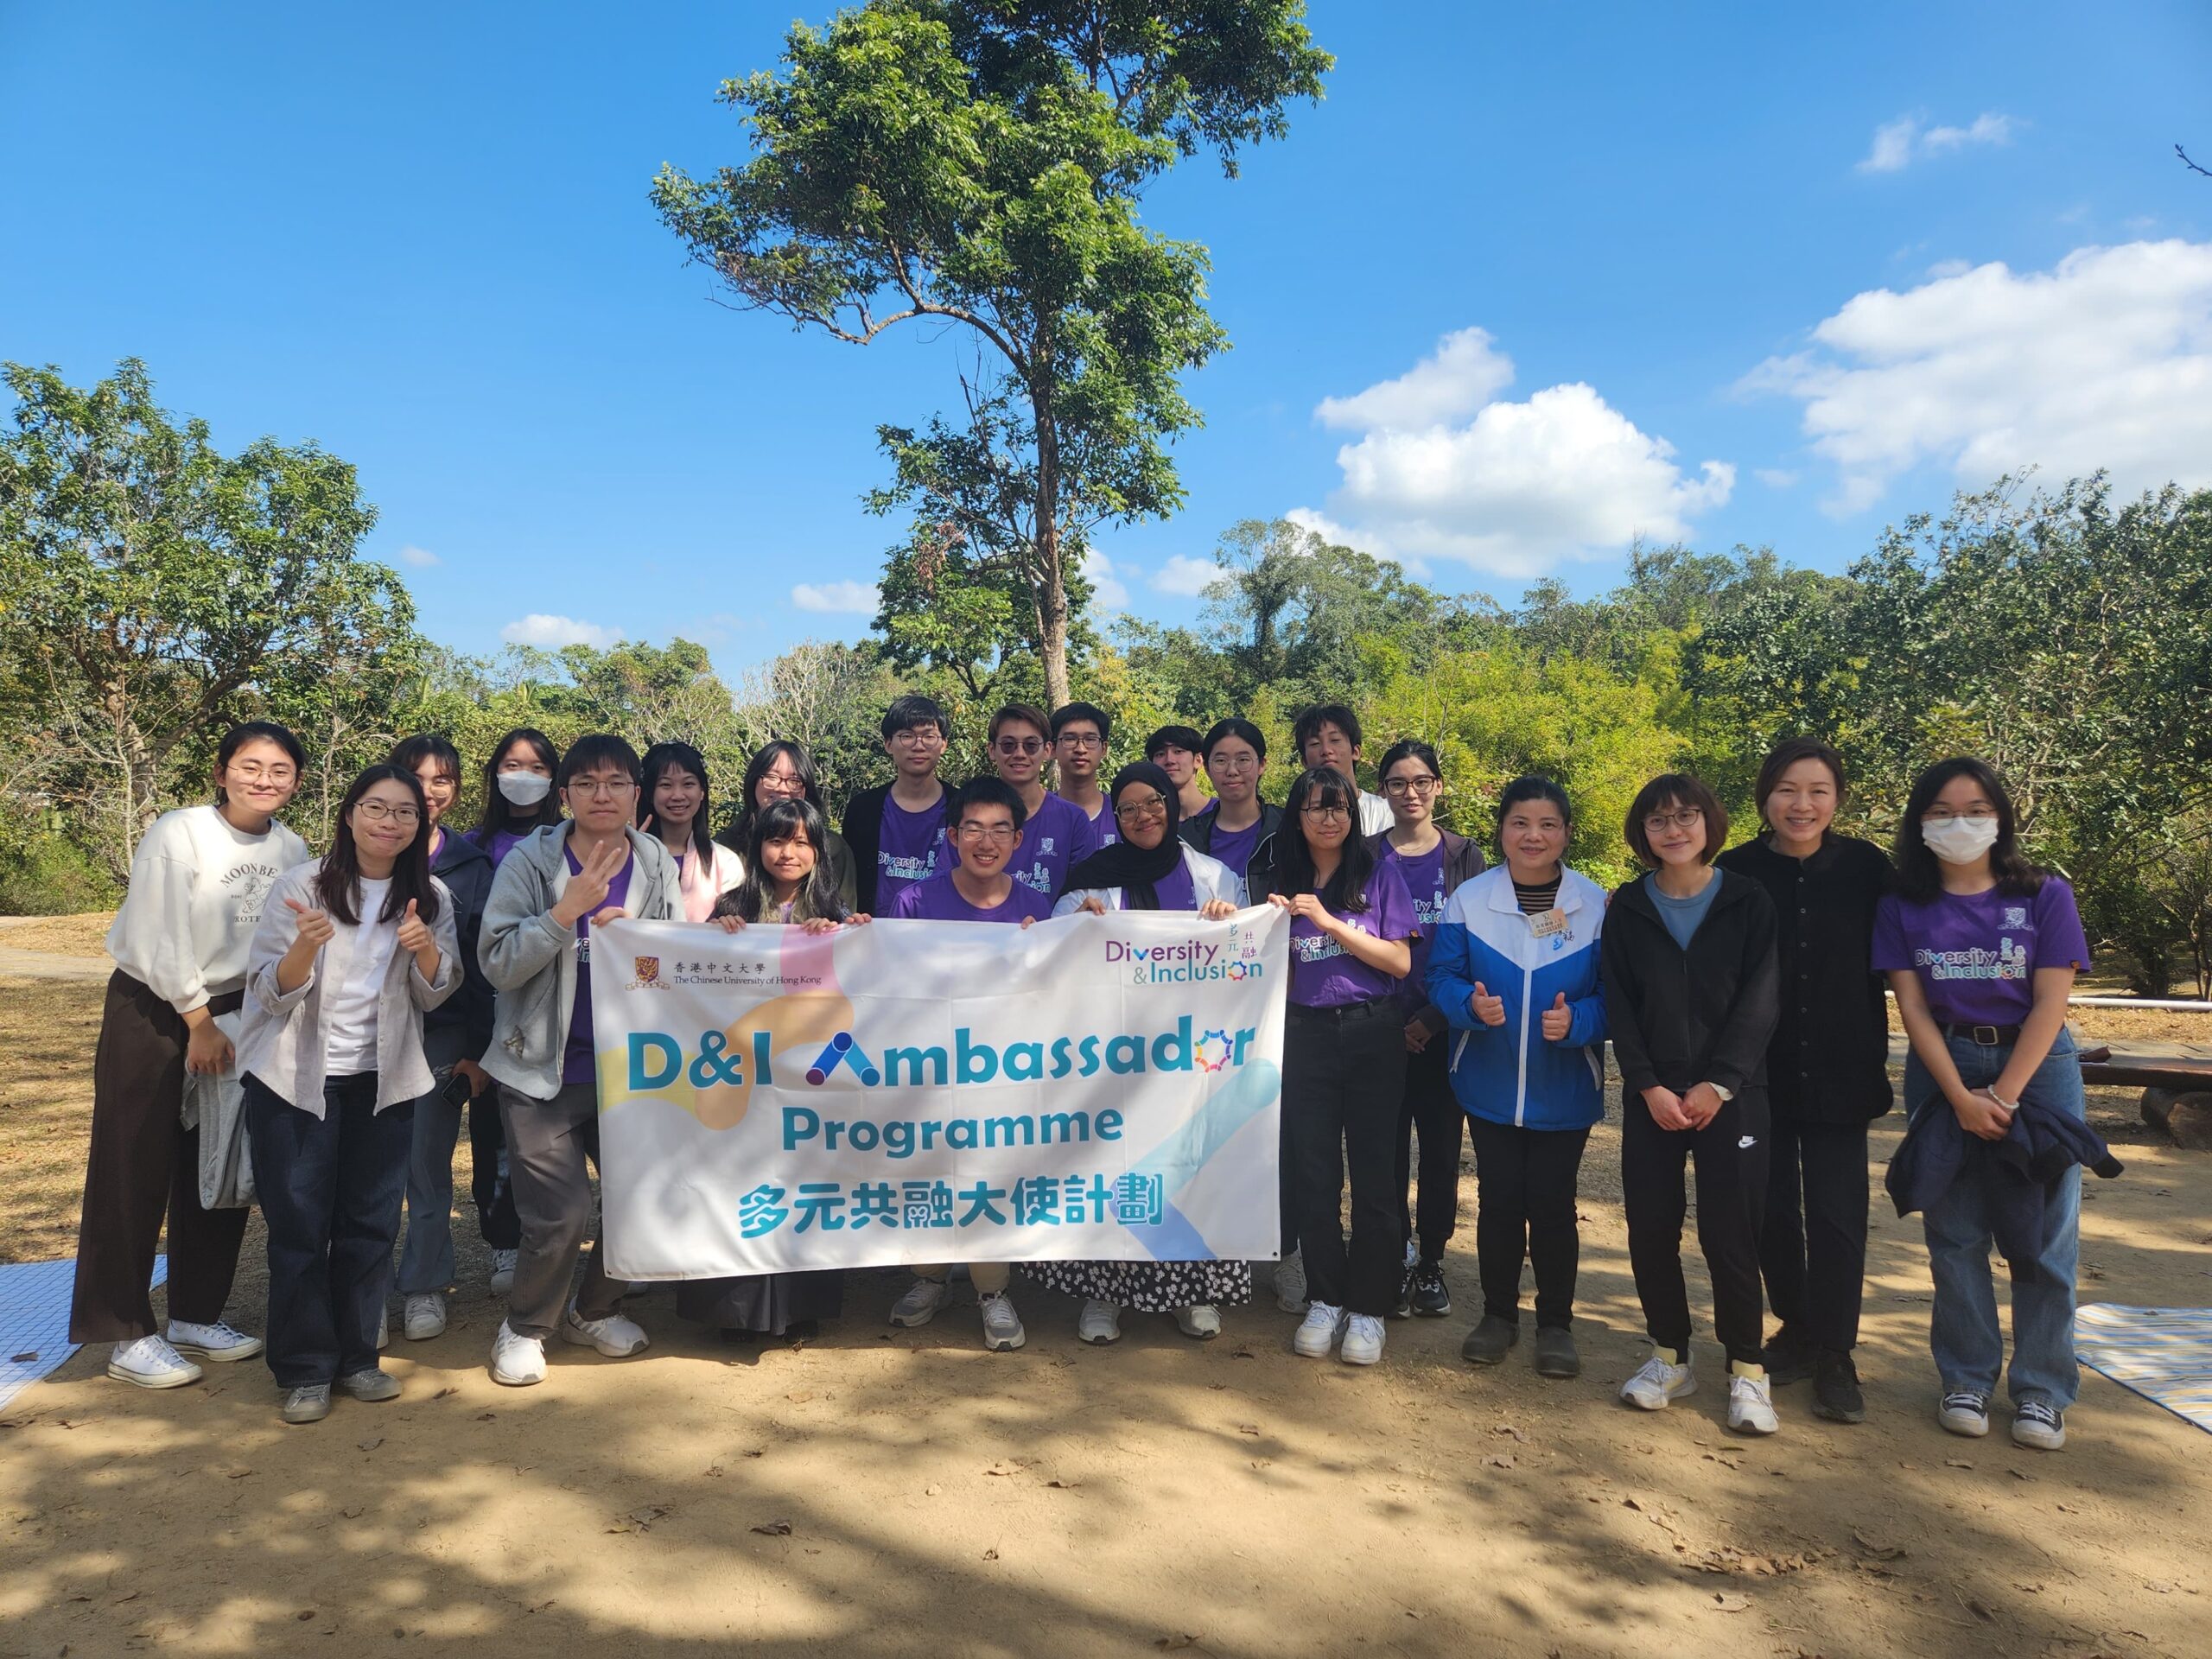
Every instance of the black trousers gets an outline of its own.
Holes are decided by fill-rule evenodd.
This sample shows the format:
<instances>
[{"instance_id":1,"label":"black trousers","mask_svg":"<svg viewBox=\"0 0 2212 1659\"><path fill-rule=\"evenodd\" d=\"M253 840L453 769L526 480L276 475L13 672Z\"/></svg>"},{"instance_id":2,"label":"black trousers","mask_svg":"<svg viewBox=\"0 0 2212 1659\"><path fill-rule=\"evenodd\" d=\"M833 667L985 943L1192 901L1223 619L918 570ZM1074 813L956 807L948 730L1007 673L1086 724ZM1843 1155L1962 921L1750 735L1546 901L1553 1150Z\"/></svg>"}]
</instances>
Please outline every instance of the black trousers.
<instances>
[{"instance_id":1,"label":"black trousers","mask_svg":"<svg viewBox=\"0 0 2212 1659\"><path fill-rule=\"evenodd\" d=\"M93 1065L93 1108L69 1330L73 1343L129 1341L159 1332L149 1298L152 1269L167 1216L168 1312L175 1321L205 1324L220 1319L229 1297L249 1212L245 1208L207 1210L199 1203L199 1131L181 1126L188 1027L169 1003L134 978L118 970L108 983ZM240 1006L238 993L212 999L210 1012L225 1014Z\"/></svg>"},{"instance_id":2,"label":"black trousers","mask_svg":"<svg viewBox=\"0 0 2212 1659\"><path fill-rule=\"evenodd\" d=\"M1748 1105L1744 1096L1726 1103L1704 1128L1681 1131L1662 1130L1639 1096L1624 1098L1623 1186L1633 1276L1650 1337L1656 1344L1686 1355L1693 1326L1680 1257L1686 1206L1684 1162L1694 1162L1698 1238L1713 1286L1714 1332L1732 1362L1760 1364L1764 1344L1759 1243L1769 1160L1767 1109L1763 1097Z\"/></svg>"},{"instance_id":3,"label":"black trousers","mask_svg":"<svg viewBox=\"0 0 2212 1659\"><path fill-rule=\"evenodd\" d=\"M1310 1009L1290 1004L1287 1022L1281 1106L1286 1156L1310 1300L1380 1318L1391 1313L1402 1274L1402 1185L1393 1190L1395 1135L1406 1061L1402 1020L1394 1002L1387 999L1338 1009ZM1351 1243L1347 1250L1342 1214L1347 1166L1351 1189Z\"/></svg>"},{"instance_id":4,"label":"black trousers","mask_svg":"<svg viewBox=\"0 0 2212 1659\"><path fill-rule=\"evenodd\" d=\"M1477 1160L1478 1206L1477 1249L1485 1313L1517 1322L1523 1258L1533 1265L1535 1285L1535 1316L1538 1327L1570 1327L1579 1265L1578 1172L1590 1131L1533 1129L1469 1116L1467 1128Z\"/></svg>"},{"instance_id":5,"label":"black trousers","mask_svg":"<svg viewBox=\"0 0 2212 1659\"><path fill-rule=\"evenodd\" d=\"M1770 1163L1761 1243L1761 1263L1768 1302L1781 1322L1822 1349L1847 1352L1856 1346L1863 1294L1870 1192L1867 1124L1804 1124L1778 1118L1771 1125Z\"/></svg>"},{"instance_id":6,"label":"black trousers","mask_svg":"<svg viewBox=\"0 0 2212 1659\"><path fill-rule=\"evenodd\" d=\"M1395 1189L1401 1196L1401 1236L1418 1239L1421 1261L1440 1264L1446 1244L1456 1230L1462 1122L1466 1118L1449 1081L1448 1065L1450 1032L1434 1036L1420 1053L1408 1053L1397 1128ZM1420 1147L1416 1204L1408 1207L1403 1197L1414 1172L1413 1143L1417 1131Z\"/></svg>"}]
</instances>

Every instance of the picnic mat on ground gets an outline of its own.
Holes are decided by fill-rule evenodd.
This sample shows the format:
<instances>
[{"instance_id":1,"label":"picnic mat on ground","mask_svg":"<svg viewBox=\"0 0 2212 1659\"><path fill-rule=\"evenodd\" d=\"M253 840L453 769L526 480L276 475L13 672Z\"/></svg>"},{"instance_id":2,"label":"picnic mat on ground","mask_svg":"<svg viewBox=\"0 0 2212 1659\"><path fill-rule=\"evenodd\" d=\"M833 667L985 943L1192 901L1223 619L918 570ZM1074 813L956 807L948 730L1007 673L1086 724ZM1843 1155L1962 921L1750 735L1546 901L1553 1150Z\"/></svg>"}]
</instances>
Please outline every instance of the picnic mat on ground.
<instances>
[{"instance_id":1,"label":"picnic mat on ground","mask_svg":"<svg viewBox=\"0 0 2212 1659\"><path fill-rule=\"evenodd\" d=\"M2212 1308L2162 1308L2091 1304L2077 1310L2075 1345L2080 1360L2116 1382L2158 1403L2208 1432L2212 1432Z\"/></svg>"},{"instance_id":2,"label":"picnic mat on ground","mask_svg":"<svg viewBox=\"0 0 2212 1659\"><path fill-rule=\"evenodd\" d=\"M0 1408L4 1408L21 1389L60 1366L76 1350L67 1335L75 1264L73 1259L56 1262L0 1265ZM159 1287L166 1279L166 1256L156 1255L151 1284Z\"/></svg>"}]
</instances>

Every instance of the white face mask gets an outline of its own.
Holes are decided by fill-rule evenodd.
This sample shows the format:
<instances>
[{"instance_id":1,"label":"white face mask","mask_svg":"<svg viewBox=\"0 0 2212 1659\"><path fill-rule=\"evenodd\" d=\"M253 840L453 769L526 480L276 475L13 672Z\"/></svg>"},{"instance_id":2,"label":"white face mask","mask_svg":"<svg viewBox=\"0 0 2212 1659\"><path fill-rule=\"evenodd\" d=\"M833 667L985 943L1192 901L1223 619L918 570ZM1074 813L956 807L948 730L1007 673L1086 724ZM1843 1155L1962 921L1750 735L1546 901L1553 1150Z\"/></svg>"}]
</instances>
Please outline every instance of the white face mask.
<instances>
[{"instance_id":1,"label":"white face mask","mask_svg":"<svg viewBox=\"0 0 2212 1659\"><path fill-rule=\"evenodd\" d=\"M500 794L509 803L518 807L531 807L542 802L551 787L551 779L539 774L528 772L512 772L499 773L497 782Z\"/></svg>"},{"instance_id":2,"label":"white face mask","mask_svg":"<svg viewBox=\"0 0 2212 1659\"><path fill-rule=\"evenodd\" d=\"M1998 820L1993 817L1984 818L1955 817L1942 823L1923 823L1922 830L1923 842L1942 861L1955 864L1972 863L1989 851L1999 834Z\"/></svg>"}]
</instances>

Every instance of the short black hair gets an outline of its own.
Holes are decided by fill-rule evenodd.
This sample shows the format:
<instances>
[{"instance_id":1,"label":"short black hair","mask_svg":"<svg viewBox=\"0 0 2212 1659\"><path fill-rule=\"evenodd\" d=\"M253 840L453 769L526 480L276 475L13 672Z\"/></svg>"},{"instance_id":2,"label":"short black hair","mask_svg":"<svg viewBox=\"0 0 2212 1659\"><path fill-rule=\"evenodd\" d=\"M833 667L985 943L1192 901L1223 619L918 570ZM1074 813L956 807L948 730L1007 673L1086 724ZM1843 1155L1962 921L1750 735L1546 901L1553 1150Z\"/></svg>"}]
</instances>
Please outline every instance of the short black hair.
<instances>
[{"instance_id":1,"label":"short black hair","mask_svg":"<svg viewBox=\"0 0 2212 1659\"><path fill-rule=\"evenodd\" d=\"M1245 741L1262 761L1265 761L1267 752L1266 741L1259 728L1246 719L1232 716L1217 721L1204 735L1202 755L1209 760L1214 749L1220 742L1233 737Z\"/></svg>"},{"instance_id":2,"label":"short black hair","mask_svg":"<svg viewBox=\"0 0 2212 1659\"><path fill-rule=\"evenodd\" d=\"M442 773L451 777L458 786L463 776L461 757L454 745L442 734L423 734L405 738L394 746L387 762L415 774L425 760L435 760Z\"/></svg>"},{"instance_id":3,"label":"short black hair","mask_svg":"<svg viewBox=\"0 0 2212 1659\"><path fill-rule=\"evenodd\" d=\"M1047 741L1054 732L1050 717L1034 705L1020 702L1009 702L1000 707L992 715L987 732L987 741L995 745L1002 725L1011 722L1029 724Z\"/></svg>"},{"instance_id":4,"label":"short black hair","mask_svg":"<svg viewBox=\"0 0 2212 1659\"><path fill-rule=\"evenodd\" d=\"M594 733L578 737L561 757L556 779L556 787L564 790L576 776L590 774L611 765L626 774L634 785L643 784L643 770L640 757L626 740L613 733Z\"/></svg>"},{"instance_id":5,"label":"short black hair","mask_svg":"<svg viewBox=\"0 0 2212 1659\"><path fill-rule=\"evenodd\" d=\"M1027 820L1027 810L1018 791L995 775L984 775L973 779L953 791L949 805L946 823L956 832L969 807L981 805L1002 806L1009 811L1014 829L1019 831Z\"/></svg>"},{"instance_id":6,"label":"short black hair","mask_svg":"<svg viewBox=\"0 0 2212 1659\"><path fill-rule=\"evenodd\" d=\"M880 723L880 734L886 741L902 732L921 726L935 726L942 738L949 741L950 731L950 719L937 701L924 695L909 693L894 699L887 708Z\"/></svg>"},{"instance_id":7,"label":"short black hair","mask_svg":"<svg viewBox=\"0 0 2212 1659\"><path fill-rule=\"evenodd\" d=\"M1065 724L1087 719L1096 725L1102 741L1110 740L1111 724L1109 716L1096 704L1077 701L1065 704L1053 711L1050 717L1050 734L1056 741Z\"/></svg>"},{"instance_id":8,"label":"short black hair","mask_svg":"<svg viewBox=\"0 0 2212 1659\"><path fill-rule=\"evenodd\" d=\"M228 729L219 742L214 764L216 772L226 771L239 750L249 741L267 741L283 750L291 761L296 775L303 779L307 759L302 741L287 728L274 721L256 720L238 723ZM218 783L215 791L216 805L225 804L228 792Z\"/></svg>"},{"instance_id":9,"label":"short black hair","mask_svg":"<svg viewBox=\"0 0 2212 1659\"><path fill-rule=\"evenodd\" d=\"M1653 849L1644 826L1646 817L1670 805L1697 810L1701 814L1705 838L1700 855L1700 862L1710 865L1726 843L1729 820L1726 810L1711 788L1691 774L1671 772L1655 778L1641 788L1627 811L1624 827L1625 839L1637 858L1649 868L1656 868L1662 862Z\"/></svg>"},{"instance_id":10,"label":"short black hair","mask_svg":"<svg viewBox=\"0 0 2212 1659\"><path fill-rule=\"evenodd\" d=\"M1185 749L1195 754L1203 754L1205 739L1196 728L1187 725L1172 724L1159 728L1146 739L1144 752L1147 760L1155 760L1162 748L1171 746Z\"/></svg>"},{"instance_id":11,"label":"short black hair","mask_svg":"<svg viewBox=\"0 0 2212 1659\"><path fill-rule=\"evenodd\" d=\"M1503 836L1505 821L1514 806L1530 801L1542 801L1557 807L1562 822L1571 831L1574 820L1571 804L1564 789L1552 779L1536 774L1525 774L1509 782L1501 791L1497 812L1498 845L1503 852Z\"/></svg>"},{"instance_id":12,"label":"short black hair","mask_svg":"<svg viewBox=\"0 0 2212 1659\"><path fill-rule=\"evenodd\" d=\"M1433 776L1441 779L1441 766L1436 752L1433 746L1422 740L1409 738L1401 740L1385 751L1377 766L1377 781L1386 781L1392 767L1402 761L1410 759L1420 760Z\"/></svg>"},{"instance_id":13,"label":"short black hair","mask_svg":"<svg viewBox=\"0 0 2212 1659\"><path fill-rule=\"evenodd\" d=\"M1830 773L1834 782L1839 804L1847 791L1842 756L1831 745L1811 736L1799 736L1782 740L1761 764L1754 786L1754 804L1762 822L1767 822L1767 802L1786 771L1798 762L1808 760L1819 761Z\"/></svg>"},{"instance_id":14,"label":"short black hair","mask_svg":"<svg viewBox=\"0 0 2212 1659\"><path fill-rule=\"evenodd\" d=\"M1294 741L1302 757L1306 746L1317 736L1322 724L1334 724L1343 731L1355 752L1363 747L1363 730L1357 716L1349 706L1340 702L1330 702L1313 706L1302 712L1297 718L1294 727Z\"/></svg>"}]
</instances>

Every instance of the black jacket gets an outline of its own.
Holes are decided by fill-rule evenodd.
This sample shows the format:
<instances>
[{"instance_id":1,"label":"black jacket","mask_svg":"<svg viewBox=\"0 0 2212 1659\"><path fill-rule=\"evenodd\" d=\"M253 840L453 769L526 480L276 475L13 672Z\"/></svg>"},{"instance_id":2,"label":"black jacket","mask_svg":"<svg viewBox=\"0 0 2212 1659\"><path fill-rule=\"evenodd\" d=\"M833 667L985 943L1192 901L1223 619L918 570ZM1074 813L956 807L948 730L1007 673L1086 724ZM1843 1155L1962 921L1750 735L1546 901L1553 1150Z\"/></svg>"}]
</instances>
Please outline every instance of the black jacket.
<instances>
[{"instance_id":1,"label":"black jacket","mask_svg":"<svg viewBox=\"0 0 2212 1659\"><path fill-rule=\"evenodd\" d=\"M1680 1094L1701 1081L1717 1084L1751 1103L1764 1104L1768 1044L1775 1024L1777 999L1775 907L1760 885L1740 874L1719 869L1714 877L1721 885L1687 950L1675 944L1641 876L1614 891L1605 915L1600 944L1602 979L1608 1028L1624 1084L1624 1099L1637 1098L1648 1087L1663 1086Z\"/></svg>"},{"instance_id":2,"label":"black jacket","mask_svg":"<svg viewBox=\"0 0 2212 1659\"><path fill-rule=\"evenodd\" d=\"M861 913L874 915L877 907L877 890L883 810L892 786L887 784L862 791L849 801L842 827L842 838L848 847L853 879L849 895ZM939 816L950 805L951 788L940 783Z\"/></svg>"},{"instance_id":3,"label":"black jacket","mask_svg":"<svg viewBox=\"0 0 2212 1659\"><path fill-rule=\"evenodd\" d=\"M456 993L423 1015L425 1031L461 1029L464 1058L473 1060L482 1056L492 1039L493 990L477 960L480 924L495 870L489 855L473 840L459 833L445 832L432 863L432 874L446 887L454 903L457 940L463 967L463 983Z\"/></svg>"},{"instance_id":4,"label":"black jacket","mask_svg":"<svg viewBox=\"0 0 2212 1659\"><path fill-rule=\"evenodd\" d=\"M1720 868L1752 878L1768 893L1777 914L1779 1014L1769 1049L1768 1087L1772 1110L1777 1118L1815 1125L1851 1126L1883 1116L1894 1103L1888 1072L1888 1031L1884 977L1870 968L1874 911L1893 874L1888 855L1868 842L1830 833L1816 853L1802 861L1777 851L1764 837L1730 849L1714 861Z\"/></svg>"},{"instance_id":5,"label":"black jacket","mask_svg":"<svg viewBox=\"0 0 2212 1659\"><path fill-rule=\"evenodd\" d=\"M1260 833L1244 874L1250 904L1264 903L1274 885L1274 839L1284 815L1281 807L1260 802ZM1197 817L1181 820L1178 832L1181 839L1196 850L1211 856L1217 812L1209 810Z\"/></svg>"},{"instance_id":6,"label":"black jacket","mask_svg":"<svg viewBox=\"0 0 2212 1659\"><path fill-rule=\"evenodd\" d=\"M2083 1121L2023 1101L2002 1141L1988 1141L1969 1133L1939 1092L1914 1114L1907 1133L1889 1166L1885 1183L1900 1216L1924 1211L1962 1178L1981 1180L1992 1238L2017 1274L2040 1257L2048 1241L2049 1205L2061 1176L2078 1165L2107 1179L2122 1173L2123 1166Z\"/></svg>"},{"instance_id":7,"label":"black jacket","mask_svg":"<svg viewBox=\"0 0 2212 1659\"><path fill-rule=\"evenodd\" d=\"M1478 843L1440 827L1444 850L1444 874L1447 896L1465 882L1483 873L1487 864ZM1442 1012L1421 995L1418 982L1408 982L1408 988L1414 994L1411 999L1423 1002L1412 1017L1420 1020L1433 1038L1446 1032L1449 1022ZM1367 837L1368 847L1378 863L1382 858L1389 832L1384 830Z\"/></svg>"}]
</instances>

